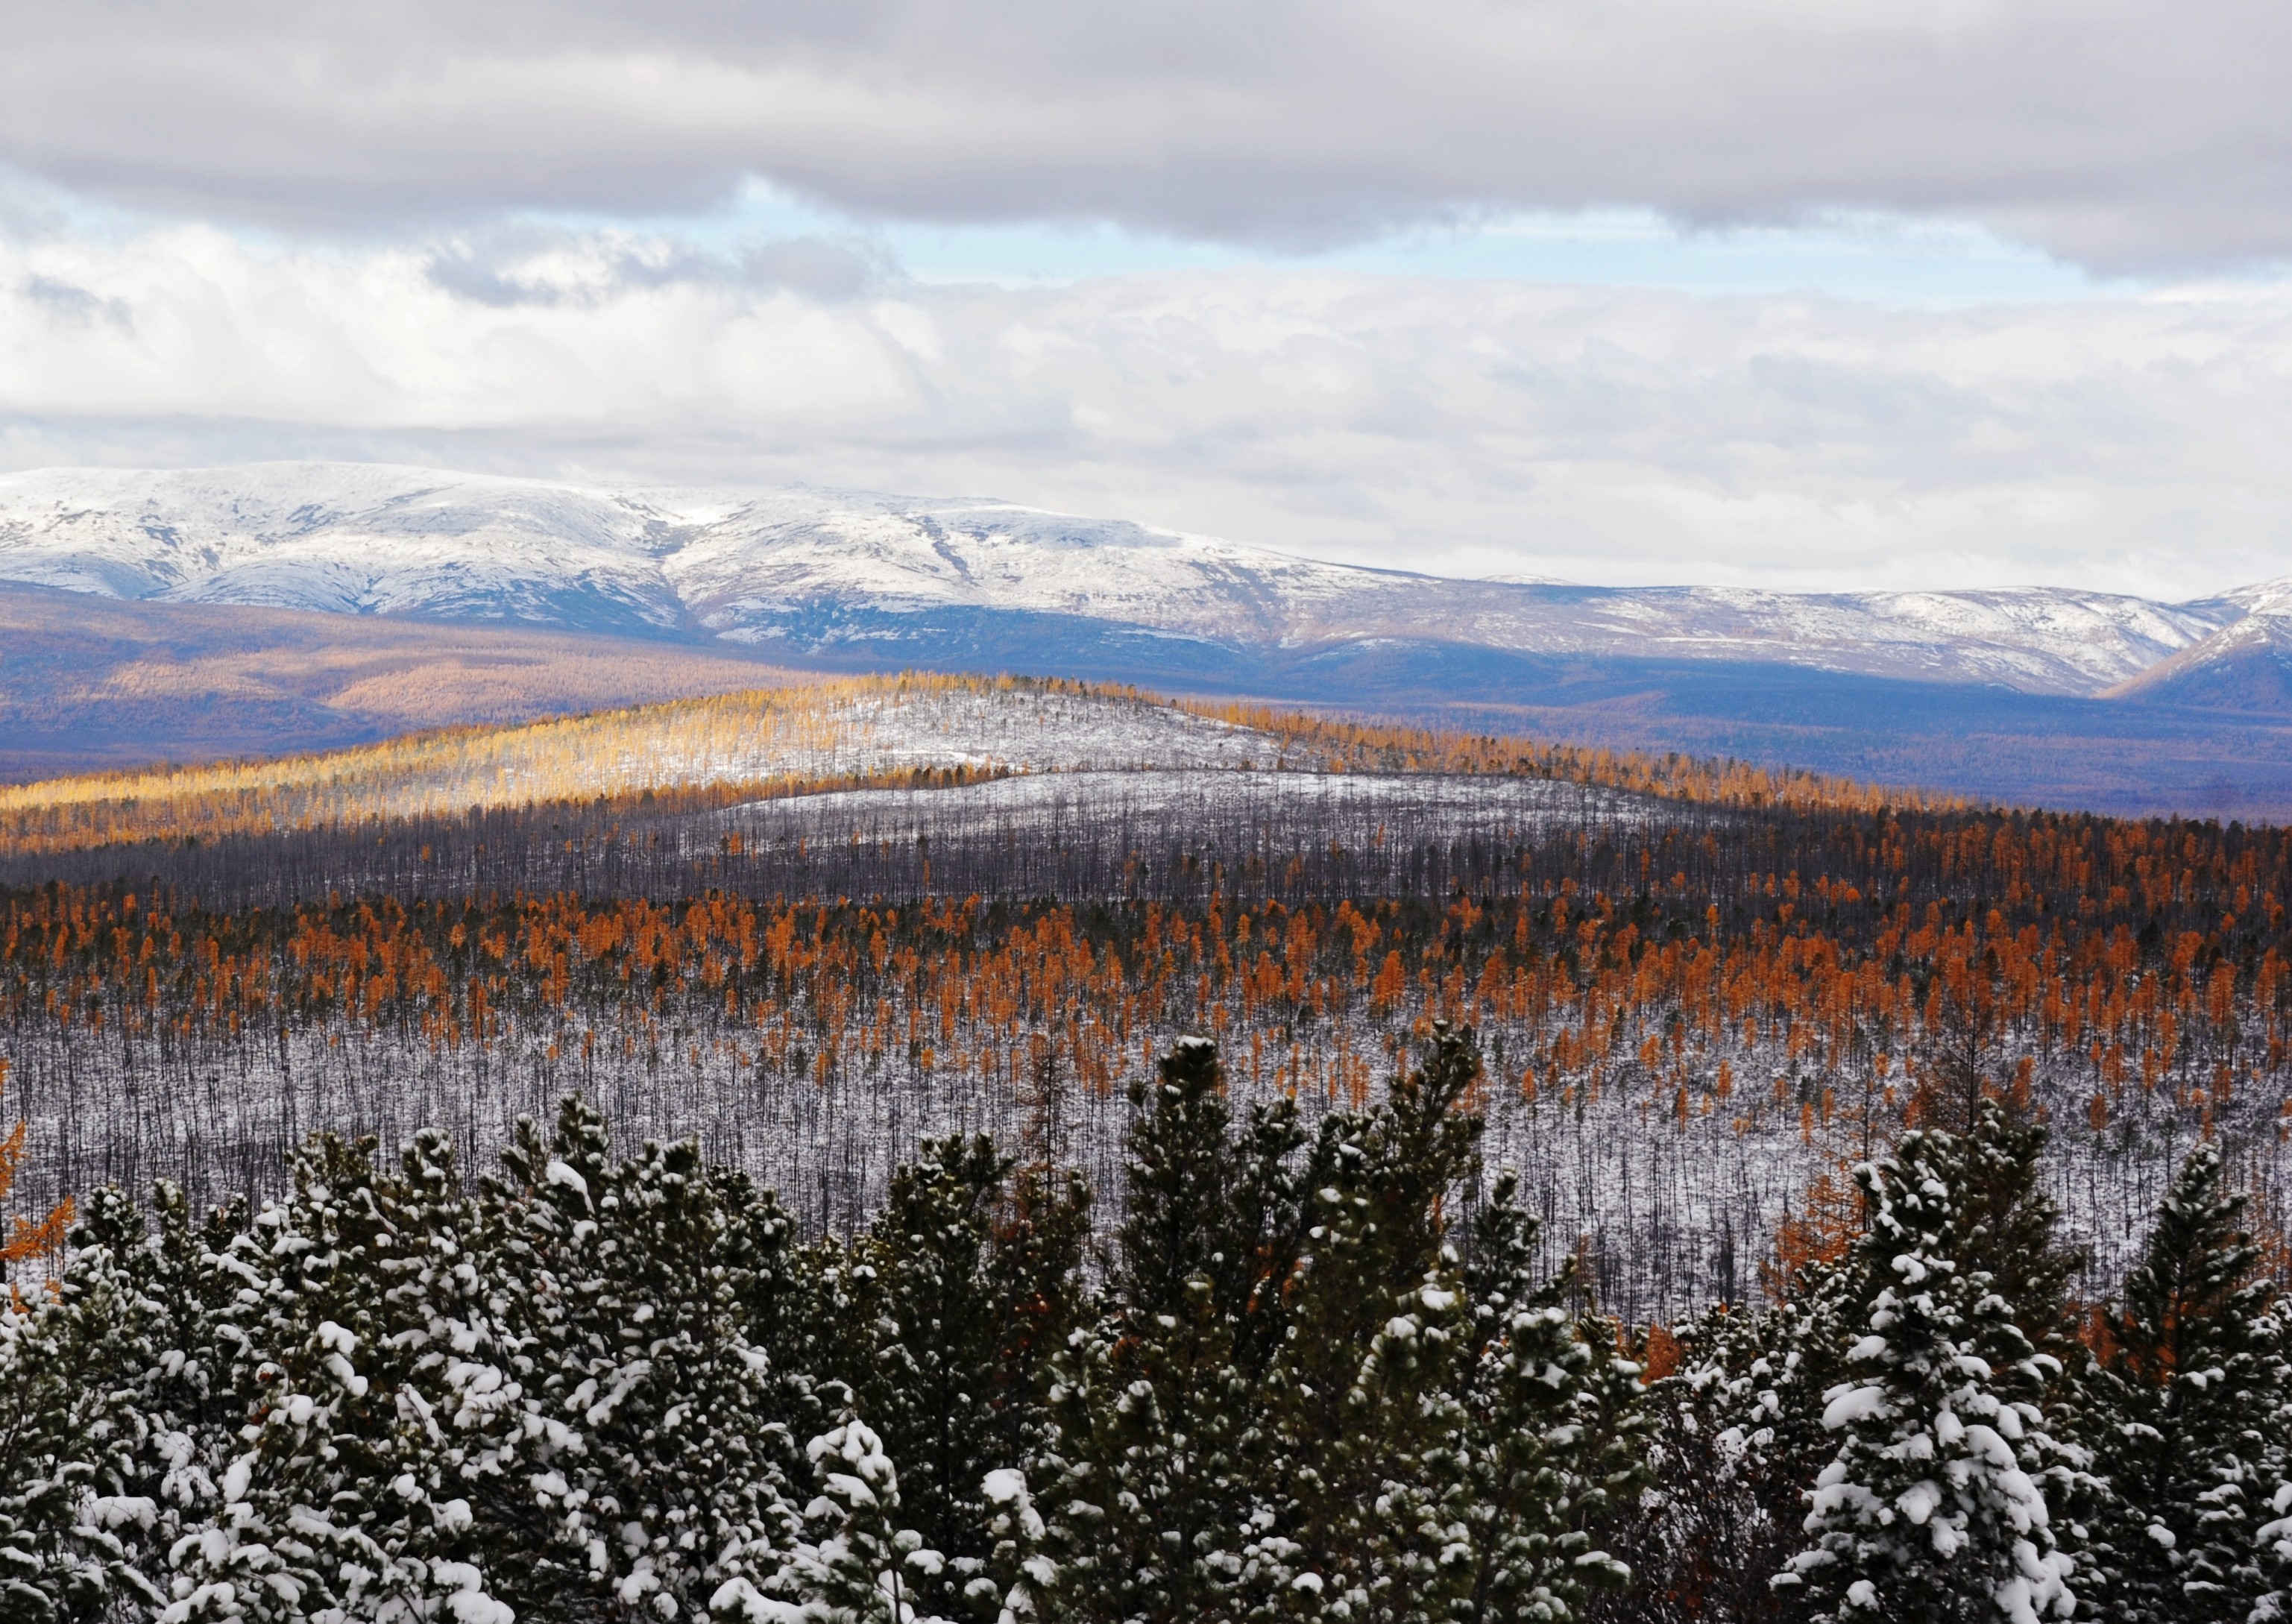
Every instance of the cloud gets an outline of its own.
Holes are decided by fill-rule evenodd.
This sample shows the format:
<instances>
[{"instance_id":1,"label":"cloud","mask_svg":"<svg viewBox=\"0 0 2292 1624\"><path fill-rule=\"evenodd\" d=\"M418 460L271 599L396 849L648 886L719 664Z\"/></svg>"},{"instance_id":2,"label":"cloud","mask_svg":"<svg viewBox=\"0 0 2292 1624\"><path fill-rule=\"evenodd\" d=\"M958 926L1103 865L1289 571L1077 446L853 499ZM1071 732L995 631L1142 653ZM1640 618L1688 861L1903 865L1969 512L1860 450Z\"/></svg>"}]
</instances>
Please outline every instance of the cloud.
<instances>
[{"instance_id":1,"label":"cloud","mask_svg":"<svg viewBox=\"0 0 2292 1624\"><path fill-rule=\"evenodd\" d=\"M464 234L416 248L432 284L464 300L501 308L614 300L636 288L664 288L686 284L784 289L824 300L858 297L881 283L892 268L870 245L800 238L748 243L732 259L665 238L614 231L582 236L529 223L500 225L480 233Z\"/></svg>"},{"instance_id":2,"label":"cloud","mask_svg":"<svg viewBox=\"0 0 2292 1624\"><path fill-rule=\"evenodd\" d=\"M1949 0L1909 7L1850 0L1168 0L1152 6L1073 5L1069 0L847 0L842 4L504 0L319 7L263 0L154 8L117 0L42 0L11 9L10 49L0 56L0 160L69 188L182 215L364 232L537 209L647 214L710 208L754 175L859 214L948 222L1112 221L1141 230L1262 245L1314 246L1488 210L1650 206L1686 222L1791 222L1836 209L1966 218L2105 271L2218 268L2292 257L2292 105L2280 82L2292 48L2292 12L2261 0Z\"/></svg>"},{"instance_id":3,"label":"cloud","mask_svg":"<svg viewBox=\"0 0 2292 1624\"><path fill-rule=\"evenodd\" d=\"M933 287L796 275L627 232L542 233L483 245L260 250L208 226L169 226L109 241L77 236L0 238L0 463L196 463L302 454L386 457L511 472L697 483L796 481L1004 497L1218 533L1335 558L1468 574L1529 570L1581 579L1920 586L2044 580L2184 596L2292 569L2292 288L2243 284L2007 308L1889 311L1839 301L1249 271L1105 278L1055 287Z\"/></svg>"}]
</instances>

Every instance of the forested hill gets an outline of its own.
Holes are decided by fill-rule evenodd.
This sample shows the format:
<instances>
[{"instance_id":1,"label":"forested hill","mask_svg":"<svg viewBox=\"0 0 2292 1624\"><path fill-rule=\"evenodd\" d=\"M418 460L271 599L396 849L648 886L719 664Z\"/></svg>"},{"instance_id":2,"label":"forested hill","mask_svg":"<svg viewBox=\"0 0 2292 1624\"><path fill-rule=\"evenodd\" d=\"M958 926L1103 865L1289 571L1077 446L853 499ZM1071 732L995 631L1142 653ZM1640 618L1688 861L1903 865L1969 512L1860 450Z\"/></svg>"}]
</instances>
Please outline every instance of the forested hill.
<instances>
[{"instance_id":1,"label":"forested hill","mask_svg":"<svg viewBox=\"0 0 2292 1624\"><path fill-rule=\"evenodd\" d=\"M2282 1604L2292 1426L2272 1287L2284 1259L2292 837L2281 829L1985 807L1805 776L1199 705L1069 684L912 677L720 698L270 762L56 781L0 793L0 1075L22 1133L0 1151L16 1309L1 1316L0 1557L27 1617L844 1620L1334 1618L2261 1618Z\"/></svg>"},{"instance_id":2,"label":"forested hill","mask_svg":"<svg viewBox=\"0 0 2292 1624\"><path fill-rule=\"evenodd\" d=\"M2280 830L1955 807L1820 780L1153 701L1062 685L915 679L704 701L285 761L28 787L0 801L0 988L28 1140L28 1196L176 1177L202 1200L276 1191L291 1148L314 1126L399 1138L430 1122L485 1144L579 1088L636 1134L683 1135L767 1178L815 1231L864 1223L894 1165L930 1134L1056 1120L1063 1152L1104 1183L1118 1153L1125 1087L1174 1034L1223 1038L1245 1092L1297 1095L1309 1113L1375 1096L1408 1036L1443 1018L1481 1033L1492 1143L1534 1193L1552 1256L1581 1247L1609 1301L1636 1320L1747 1294L1806 1185L1929 1114L2002 1089L2053 1126L2046 1176L2091 1251L2090 1287L2112 1282L2187 1145L2210 1135L2272 1216L2280 1197L2288 842Z\"/></svg>"}]
</instances>

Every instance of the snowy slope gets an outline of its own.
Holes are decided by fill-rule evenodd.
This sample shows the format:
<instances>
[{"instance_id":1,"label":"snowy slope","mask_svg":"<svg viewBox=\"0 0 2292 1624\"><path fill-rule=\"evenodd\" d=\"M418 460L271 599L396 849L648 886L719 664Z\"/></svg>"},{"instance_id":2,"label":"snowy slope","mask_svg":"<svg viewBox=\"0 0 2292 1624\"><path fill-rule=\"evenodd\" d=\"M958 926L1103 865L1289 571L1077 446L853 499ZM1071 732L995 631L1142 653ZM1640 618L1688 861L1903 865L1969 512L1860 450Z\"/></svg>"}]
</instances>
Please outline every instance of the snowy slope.
<instances>
[{"instance_id":1,"label":"snowy slope","mask_svg":"<svg viewBox=\"0 0 2292 1624\"><path fill-rule=\"evenodd\" d=\"M1085 661L1108 636L1190 641L1217 650L1304 650L1385 642L1452 645L1536 656L1757 661L1912 680L1998 683L2032 693L2086 694L2125 682L2251 611L2233 597L2181 606L2062 589L1800 595L1730 588L1608 589L1512 580L1468 581L1354 568L1123 521L1076 518L1001 503L800 489L762 492L588 488L385 465L287 463L174 473L65 469L0 476L0 578L117 597L500 621L740 642L796 654L836 645L899 642L930 658L989 627L997 638Z\"/></svg>"},{"instance_id":2,"label":"snowy slope","mask_svg":"<svg viewBox=\"0 0 2292 1624\"><path fill-rule=\"evenodd\" d=\"M2280 712L2292 708L2292 614L2259 612L2232 623L2124 683L2105 691L2107 697L2243 712Z\"/></svg>"}]
</instances>

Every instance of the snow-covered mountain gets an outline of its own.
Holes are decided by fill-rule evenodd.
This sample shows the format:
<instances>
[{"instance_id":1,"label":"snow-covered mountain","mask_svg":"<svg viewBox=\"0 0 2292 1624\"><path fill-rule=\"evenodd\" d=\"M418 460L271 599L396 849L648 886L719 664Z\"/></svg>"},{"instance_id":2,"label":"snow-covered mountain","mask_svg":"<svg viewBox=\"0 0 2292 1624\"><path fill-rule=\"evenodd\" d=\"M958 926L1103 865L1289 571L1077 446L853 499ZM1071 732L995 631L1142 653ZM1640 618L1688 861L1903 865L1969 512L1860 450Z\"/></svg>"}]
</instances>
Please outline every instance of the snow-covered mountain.
<instances>
[{"instance_id":1,"label":"snow-covered mountain","mask_svg":"<svg viewBox=\"0 0 2292 1624\"><path fill-rule=\"evenodd\" d=\"M1300 658L1395 644L1546 658L1748 662L1896 679L1999 684L2031 694L2086 695L2124 685L2249 616L2292 609L2292 582L2186 605L2059 589L1802 595L1725 587L1599 588L1523 580L1464 580L1350 567L1125 521L1077 518L998 502L803 489L756 491L593 488L368 464L279 463L174 473L61 469L0 476L0 579L123 598L492 621L751 645L787 655L873 650L927 664L1016 646L1087 669L1110 649L1153 650L1158 669L1246 655Z\"/></svg>"},{"instance_id":2,"label":"snow-covered mountain","mask_svg":"<svg viewBox=\"0 0 2292 1624\"><path fill-rule=\"evenodd\" d=\"M2292 614L2264 609L2234 621L2128 681L2103 691L2104 697L2146 700L2220 710L2281 714L2292 710Z\"/></svg>"}]
</instances>

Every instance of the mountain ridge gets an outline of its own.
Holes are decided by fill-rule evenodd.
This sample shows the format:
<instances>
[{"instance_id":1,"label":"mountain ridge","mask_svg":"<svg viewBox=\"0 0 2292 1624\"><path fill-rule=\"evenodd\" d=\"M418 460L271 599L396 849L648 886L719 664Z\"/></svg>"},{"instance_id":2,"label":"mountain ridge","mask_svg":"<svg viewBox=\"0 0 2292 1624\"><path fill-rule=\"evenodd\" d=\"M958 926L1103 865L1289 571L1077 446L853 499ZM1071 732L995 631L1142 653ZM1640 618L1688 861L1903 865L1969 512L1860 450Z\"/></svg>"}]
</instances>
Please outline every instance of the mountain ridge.
<instances>
[{"instance_id":1,"label":"mountain ridge","mask_svg":"<svg viewBox=\"0 0 2292 1624\"><path fill-rule=\"evenodd\" d=\"M1994 683L2039 695L2138 695L2142 675L2247 618L2292 610L2292 581L2264 583L2183 604L2065 588L1803 594L1723 586L1617 587L1454 578L1336 563L1126 521L1083 518L987 498L932 498L803 487L747 490L585 485L375 464L277 463L170 472L60 468L0 476L0 579L121 599L486 622L725 645L786 658L909 650L987 634L1082 655L1108 637L1190 640L1230 653L1304 656L1396 642L1531 658L1748 662L1925 683Z\"/></svg>"}]
</instances>

